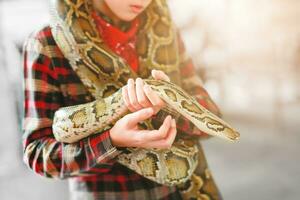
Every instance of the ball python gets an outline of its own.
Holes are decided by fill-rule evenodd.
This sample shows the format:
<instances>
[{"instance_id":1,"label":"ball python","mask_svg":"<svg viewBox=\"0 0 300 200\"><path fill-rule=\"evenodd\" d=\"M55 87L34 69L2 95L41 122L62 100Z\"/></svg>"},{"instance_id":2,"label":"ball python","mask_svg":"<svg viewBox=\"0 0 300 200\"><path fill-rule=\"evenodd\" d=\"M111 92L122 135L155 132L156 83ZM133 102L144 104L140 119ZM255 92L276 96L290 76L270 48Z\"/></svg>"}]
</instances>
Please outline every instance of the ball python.
<instances>
[{"instance_id":1,"label":"ball python","mask_svg":"<svg viewBox=\"0 0 300 200\"><path fill-rule=\"evenodd\" d=\"M106 130L112 127L116 121L128 113L127 109L122 99L121 90L129 78L136 78L139 75L168 105L163 111L184 116L194 124L199 129L209 134L233 141L239 139L239 133L221 119L204 108L192 97L174 83L158 80L149 79L147 75L151 69L158 69L164 71L172 77L173 72L178 72L178 53L174 29L165 0L153 0L140 19L137 49L140 63L138 75L132 70L125 61L108 48L99 35L91 14L93 7L90 0L52 0L51 7L51 29L55 40L64 55L69 61L72 67L90 93L96 100L86 104L60 108L55 114L53 122L53 132L56 139L63 142L72 143L90 135ZM194 137L179 136L170 149L159 150L155 149L127 148L127 152L118 156L118 162L137 172L145 177L162 184L171 185L177 185L185 182L191 177L197 165L198 142ZM149 129L153 128L153 123L149 120L142 124Z\"/></svg>"}]
</instances>

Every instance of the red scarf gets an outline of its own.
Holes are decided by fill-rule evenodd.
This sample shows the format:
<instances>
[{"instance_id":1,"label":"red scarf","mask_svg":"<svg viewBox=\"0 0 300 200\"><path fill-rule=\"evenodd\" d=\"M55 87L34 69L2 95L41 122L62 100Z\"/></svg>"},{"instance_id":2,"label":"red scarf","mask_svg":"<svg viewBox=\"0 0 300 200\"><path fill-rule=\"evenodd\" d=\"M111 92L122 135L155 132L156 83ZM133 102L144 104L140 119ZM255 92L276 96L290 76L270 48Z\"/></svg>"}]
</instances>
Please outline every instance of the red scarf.
<instances>
[{"instance_id":1,"label":"red scarf","mask_svg":"<svg viewBox=\"0 0 300 200\"><path fill-rule=\"evenodd\" d=\"M136 50L136 35L138 28L139 23L137 18L131 22L131 26L129 28L126 32L122 31L117 27L107 22L99 15L95 12L93 12L92 15L95 21L98 30L101 37L111 50L121 57L127 61L127 62L136 73L138 69L138 58Z\"/></svg>"}]
</instances>

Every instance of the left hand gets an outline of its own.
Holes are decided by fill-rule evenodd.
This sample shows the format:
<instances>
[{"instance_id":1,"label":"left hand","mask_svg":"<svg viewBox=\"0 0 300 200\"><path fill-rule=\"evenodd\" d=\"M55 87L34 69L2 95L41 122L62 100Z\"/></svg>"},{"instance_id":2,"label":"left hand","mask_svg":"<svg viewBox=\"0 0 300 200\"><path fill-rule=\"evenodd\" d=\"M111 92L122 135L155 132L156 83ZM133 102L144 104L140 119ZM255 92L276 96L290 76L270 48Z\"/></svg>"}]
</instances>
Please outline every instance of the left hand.
<instances>
[{"instance_id":1,"label":"left hand","mask_svg":"<svg viewBox=\"0 0 300 200\"><path fill-rule=\"evenodd\" d=\"M153 107L155 112L154 111L155 115L161 108L165 106L165 102L147 85L143 83L145 82L141 78L137 78L135 82L133 79L129 79L127 85L123 87L122 91L122 95L125 103L127 107L131 112L135 112L144 108L151 107ZM155 80L161 80L170 81L170 79L163 71L157 70L153 70L152 69L151 74Z\"/></svg>"}]
</instances>

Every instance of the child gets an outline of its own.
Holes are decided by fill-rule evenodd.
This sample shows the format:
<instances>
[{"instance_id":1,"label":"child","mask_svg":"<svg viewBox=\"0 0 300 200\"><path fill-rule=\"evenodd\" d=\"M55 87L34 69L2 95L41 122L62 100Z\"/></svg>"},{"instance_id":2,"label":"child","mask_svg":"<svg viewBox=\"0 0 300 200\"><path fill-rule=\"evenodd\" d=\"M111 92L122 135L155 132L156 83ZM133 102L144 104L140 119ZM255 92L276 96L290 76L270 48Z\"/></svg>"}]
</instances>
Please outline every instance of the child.
<instances>
[{"instance_id":1,"label":"child","mask_svg":"<svg viewBox=\"0 0 300 200\"><path fill-rule=\"evenodd\" d=\"M207 135L196 129L186 120L175 121L172 117L168 116L161 120L162 124L155 133L158 137L147 139L154 132L149 130L141 130L136 127L138 123L150 118L156 118L165 104L151 89L145 86L141 78L134 79L130 78L122 89L122 96L126 105L131 113L118 120L112 128L106 131L90 136L72 144L61 143L55 140L52 130L52 122L54 114L61 107L84 104L95 100L91 95L57 44L53 36L53 31L47 26L30 37L25 45L24 58L25 99L24 140L24 161L31 169L42 176L54 178L70 178L71 199L178 199L187 198L188 189L190 185L186 184L180 188L161 185L143 177L116 162L117 156L122 153L124 147L161 148L167 148L171 146L177 134L187 134L198 135L199 139L208 137ZM140 34L140 27L151 6L159 5L166 6L165 0L145 0L141 1L133 0L91 0L94 10L91 14L101 37L109 49L126 61L134 72L143 79L151 74L154 78L179 83L205 107L218 115L219 110L202 87L193 67L191 60L186 57L183 44L178 34L172 50L178 49L180 57L176 68L177 76L168 71L164 72L160 70L147 71L139 56L141 44L137 38ZM221 199L207 167L202 148L199 152L199 165L196 171L201 178L197 182L198 190L194 192L200 199ZM161 16L161 21L167 20ZM143 132L144 138L139 137Z\"/></svg>"}]
</instances>

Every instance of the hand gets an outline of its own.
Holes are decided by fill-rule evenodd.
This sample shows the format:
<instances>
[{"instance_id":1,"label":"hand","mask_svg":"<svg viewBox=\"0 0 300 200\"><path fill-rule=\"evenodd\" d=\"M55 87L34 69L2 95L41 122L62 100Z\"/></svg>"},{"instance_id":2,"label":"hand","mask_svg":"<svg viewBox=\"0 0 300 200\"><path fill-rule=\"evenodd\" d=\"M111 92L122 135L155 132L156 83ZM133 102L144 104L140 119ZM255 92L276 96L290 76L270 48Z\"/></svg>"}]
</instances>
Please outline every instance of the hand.
<instances>
[{"instance_id":1,"label":"hand","mask_svg":"<svg viewBox=\"0 0 300 200\"><path fill-rule=\"evenodd\" d=\"M156 114L161 108L165 106L165 102L147 85L143 83L145 82L140 78L137 78L135 83L133 79L129 79L127 85L122 88L122 94L125 104L130 111L133 112L137 111L141 109L149 107L153 107L154 109L154 113ZM163 72L159 70L152 70L152 76L157 80L163 80L170 81L169 77Z\"/></svg>"},{"instance_id":2,"label":"hand","mask_svg":"<svg viewBox=\"0 0 300 200\"><path fill-rule=\"evenodd\" d=\"M133 113L128 114L116 122L116 123L110 130L110 135L113 145L119 147L131 147L154 148L158 148L162 149L171 147L175 139L177 133L175 120L170 117L172 116L167 116L162 124L158 130L140 130L138 127L138 123L143 121L151 117L154 113L154 108L145 108Z\"/></svg>"},{"instance_id":3,"label":"hand","mask_svg":"<svg viewBox=\"0 0 300 200\"><path fill-rule=\"evenodd\" d=\"M170 79L163 71L159 70L152 70L151 73L152 77L156 80L164 80L168 82L170 82Z\"/></svg>"}]
</instances>

